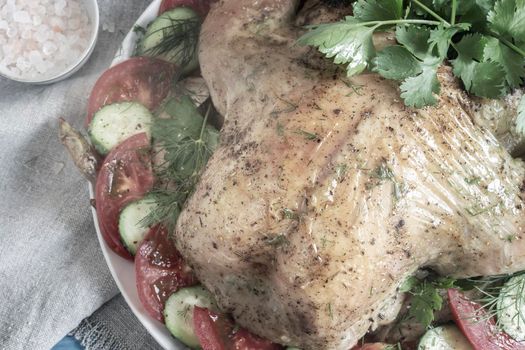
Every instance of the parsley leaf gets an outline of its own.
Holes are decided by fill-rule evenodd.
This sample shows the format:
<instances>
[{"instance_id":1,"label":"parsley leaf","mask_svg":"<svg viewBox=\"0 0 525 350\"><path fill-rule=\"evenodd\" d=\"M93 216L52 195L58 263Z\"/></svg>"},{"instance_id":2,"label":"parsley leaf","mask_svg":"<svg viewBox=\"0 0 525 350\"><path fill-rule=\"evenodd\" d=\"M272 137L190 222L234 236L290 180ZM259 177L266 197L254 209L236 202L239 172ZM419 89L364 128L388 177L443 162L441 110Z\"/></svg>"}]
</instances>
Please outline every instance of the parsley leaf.
<instances>
[{"instance_id":1,"label":"parsley leaf","mask_svg":"<svg viewBox=\"0 0 525 350\"><path fill-rule=\"evenodd\" d=\"M523 80L525 77L525 67L523 58L517 53L513 51L507 46L503 44L496 38L489 38L484 51L484 57L489 60L499 63L505 72L505 78L508 84L512 89L522 84Z\"/></svg>"},{"instance_id":2,"label":"parsley leaf","mask_svg":"<svg viewBox=\"0 0 525 350\"><path fill-rule=\"evenodd\" d=\"M478 62L482 61L484 56L484 49L487 42L486 37L478 33L474 34L465 35L455 46L458 54L457 58L451 61L453 68L453 72L456 76L460 77L467 91L470 91L475 76L475 72Z\"/></svg>"},{"instance_id":3,"label":"parsley leaf","mask_svg":"<svg viewBox=\"0 0 525 350\"><path fill-rule=\"evenodd\" d=\"M489 61L487 62L482 62L475 65L474 72L474 78L472 81L471 91L476 95L481 97L494 98L500 97L506 92L505 85L505 73L502 67L498 63Z\"/></svg>"},{"instance_id":4,"label":"parsley leaf","mask_svg":"<svg viewBox=\"0 0 525 350\"><path fill-rule=\"evenodd\" d=\"M430 29L426 27L419 27L412 25L407 25L403 26L398 26L396 30L396 40L415 56L420 59L424 59L428 56L429 52L429 47L428 42L430 38Z\"/></svg>"},{"instance_id":5,"label":"parsley leaf","mask_svg":"<svg viewBox=\"0 0 525 350\"><path fill-rule=\"evenodd\" d=\"M438 56L444 59L447 55L448 50L453 36L461 30L467 30L469 26L465 25L459 26L453 26L446 29L442 24L435 29L430 32L430 36L428 42L431 46L436 48Z\"/></svg>"},{"instance_id":6,"label":"parsley leaf","mask_svg":"<svg viewBox=\"0 0 525 350\"><path fill-rule=\"evenodd\" d=\"M506 47L502 49L498 40L494 38L490 38L477 33L472 35L466 35L454 46L457 51L458 55L457 59L451 61L453 66L453 73L463 81L466 90L473 93L478 96L492 98L499 97L507 91L507 82L514 84L518 81L521 81L521 71L525 74L524 67L518 68L514 62L509 62L509 58L515 53Z\"/></svg>"},{"instance_id":7,"label":"parsley leaf","mask_svg":"<svg viewBox=\"0 0 525 350\"><path fill-rule=\"evenodd\" d=\"M448 277L440 277L433 279L423 279L421 280L411 275L400 287L400 292L407 292L411 294L412 298L409 312L409 316L415 319L426 328L434 321L434 312L442 309L443 305L443 299L439 291L455 287L456 280Z\"/></svg>"},{"instance_id":8,"label":"parsley leaf","mask_svg":"<svg viewBox=\"0 0 525 350\"><path fill-rule=\"evenodd\" d=\"M523 136L525 136L525 94L521 99L518 105L517 112L516 126L516 130Z\"/></svg>"},{"instance_id":9,"label":"parsley leaf","mask_svg":"<svg viewBox=\"0 0 525 350\"><path fill-rule=\"evenodd\" d=\"M407 78L401 85L401 96L404 100L406 105L409 106L419 108L430 105L434 105L438 102L433 94L438 94L440 90L440 85L437 76L437 71L440 61L431 58L424 61L421 66L422 70L420 74L414 77Z\"/></svg>"},{"instance_id":10,"label":"parsley leaf","mask_svg":"<svg viewBox=\"0 0 525 350\"><path fill-rule=\"evenodd\" d=\"M443 299L438 290L433 284L422 280L422 283L416 286L411 293L413 296L410 308L409 315L413 317L422 325L426 328L431 324L434 319L434 311L441 310L443 303Z\"/></svg>"},{"instance_id":11,"label":"parsley leaf","mask_svg":"<svg viewBox=\"0 0 525 350\"><path fill-rule=\"evenodd\" d=\"M360 73L368 67L368 63L375 54L375 49L372 40L372 35L375 28L364 25L352 17L347 17L345 21L334 24L326 24L320 25L304 35L298 40L298 44L303 45L311 45L316 47L329 58L333 57L336 64L348 64L347 69L347 75L352 76Z\"/></svg>"},{"instance_id":12,"label":"parsley leaf","mask_svg":"<svg viewBox=\"0 0 525 350\"><path fill-rule=\"evenodd\" d=\"M386 78L400 81L401 96L407 106L420 107L436 104L438 100L435 95L440 92L440 84L437 78L438 66L448 59L452 63L454 75L461 78L467 91L480 97L497 98L511 89L522 86L525 80L525 0L356 0L354 4L354 17L348 17L342 22L310 26L311 31L298 40L299 44L315 46L328 57L333 57L336 64L347 64L347 73L350 77L369 68ZM395 34L397 43L376 53L372 40L373 32L392 25L396 26Z\"/></svg>"},{"instance_id":13,"label":"parsley leaf","mask_svg":"<svg viewBox=\"0 0 525 350\"><path fill-rule=\"evenodd\" d=\"M525 37L525 0L501 0L496 2L493 9L489 13L487 19L490 24L489 28L503 37L514 38L515 40L524 41Z\"/></svg>"},{"instance_id":14,"label":"parsley leaf","mask_svg":"<svg viewBox=\"0 0 525 350\"><path fill-rule=\"evenodd\" d=\"M379 20L383 21L403 18L402 17L403 13L403 0L358 0L354 5L353 10L354 16L361 21L375 21Z\"/></svg>"},{"instance_id":15,"label":"parsley leaf","mask_svg":"<svg viewBox=\"0 0 525 350\"><path fill-rule=\"evenodd\" d=\"M374 66L373 70L382 76L388 79L399 80L403 80L409 77L419 74L422 70L419 61L405 48L396 44L395 46L388 46L379 52L377 54L373 61Z\"/></svg>"}]
</instances>

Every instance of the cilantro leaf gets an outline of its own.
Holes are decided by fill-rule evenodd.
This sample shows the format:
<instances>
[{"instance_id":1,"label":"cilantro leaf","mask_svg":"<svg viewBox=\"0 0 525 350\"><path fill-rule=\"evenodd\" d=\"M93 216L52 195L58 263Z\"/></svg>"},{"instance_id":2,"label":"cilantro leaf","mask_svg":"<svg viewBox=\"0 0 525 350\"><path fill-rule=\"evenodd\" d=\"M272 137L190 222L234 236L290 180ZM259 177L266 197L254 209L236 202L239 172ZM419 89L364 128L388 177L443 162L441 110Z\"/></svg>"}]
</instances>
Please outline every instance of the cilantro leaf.
<instances>
[{"instance_id":1,"label":"cilantro leaf","mask_svg":"<svg viewBox=\"0 0 525 350\"><path fill-rule=\"evenodd\" d=\"M419 61L404 47L397 45L389 46L378 52L373 61L374 66L373 70L382 76L388 79L401 80L417 75L422 71Z\"/></svg>"},{"instance_id":2,"label":"cilantro leaf","mask_svg":"<svg viewBox=\"0 0 525 350\"><path fill-rule=\"evenodd\" d=\"M356 18L362 21L378 21L393 20L402 18L403 12L403 0L359 0L353 4L353 11L355 18Z\"/></svg>"},{"instance_id":3,"label":"cilantro leaf","mask_svg":"<svg viewBox=\"0 0 525 350\"><path fill-rule=\"evenodd\" d=\"M422 62L421 65L422 72L416 76L407 78L401 85L401 96L404 100L405 104L408 106L419 108L430 105L434 105L438 102L434 95L435 94L439 94L440 90L440 85L437 76L437 71L438 67L441 62L439 59L433 58L429 58Z\"/></svg>"},{"instance_id":4,"label":"cilantro leaf","mask_svg":"<svg viewBox=\"0 0 525 350\"><path fill-rule=\"evenodd\" d=\"M440 85L437 76L437 69L443 58L433 56L431 52L430 40L431 32L428 28L423 28L411 25L405 26L398 26L396 30L396 39L401 44L420 61L416 61L420 67L417 70L417 74L406 78L401 85L401 96L407 106L419 108L424 106L437 104L437 100L434 95L439 93L440 89Z\"/></svg>"},{"instance_id":5,"label":"cilantro leaf","mask_svg":"<svg viewBox=\"0 0 525 350\"><path fill-rule=\"evenodd\" d=\"M470 35L465 35L455 46L458 54L457 58L451 61L453 68L453 73L462 80L466 90L470 91L475 74L477 63L483 60L485 46L488 38L478 33Z\"/></svg>"},{"instance_id":6,"label":"cilantro leaf","mask_svg":"<svg viewBox=\"0 0 525 350\"><path fill-rule=\"evenodd\" d=\"M455 26L453 27L446 28L442 25L441 25L431 31L428 41L431 47L435 47L437 49L437 53L439 57L445 58L447 54L452 37L459 31L463 29Z\"/></svg>"},{"instance_id":7,"label":"cilantro leaf","mask_svg":"<svg viewBox=\"0 0 525 350\"><path fill-rule=\"evenodd\" d=\"M409 292L412 296L409 312L409 316L414 318L422 325L426 328L434 321L434 312L442 309L443 305L443 299L440 293L443 290L454 287L457 281L455 279L448 277L432 277L428 276L424 279L419 279L411 275L400 287L399 292Z\"/></svg>"},{"instance_id":8,"label":"cilantro leaf","mask_svg":"<svg viewBox=\"0 0 525 350\"><path fill-rule=\"evenodd\" d=\"M434 319L434 311L441 310L443 303L443 299L439 293L438 289L433 285L423 280L420 285L416 286L412 293L413 296L410 308L409 315L413 317L422 325L426 328L431 324Z\"/></svg>"},{"instance_id":9,"label":"cilantro leaf","mask_svg":"<svg viewBox=\"0 0 525 350\"><path fill-rule=\"evenodd\" d=\"M372 41L373 27L369 27L360 23L354 17L347 17L344 21L337 23L320 25L315 28L298 39L298 44L316 46L319 50L329 58L333 57L336 64L347 64L347 75L352 76L360 73L367 68L369 62L375 54L375 49Z\"/></svg>"},{"instance_id":10,"label":"cilantro leaf","mask_svg":"<svg viewBox=\"0 0 525 350\"><path fill-rule=\"evenodd\" d=\"M523 95L518 105L517 111L516 128L517 132L518 132L523 136L525 136L525 95Z\"/></svg>"},{"instance_id":11,"label":"cilantro leaf","mask_svg":"<svg viewBox=\"0 0 525 350\"><path fill-rule=\"evenodd\" d=\"M495 3L493 10L490 11L487 18L490 24L489 28L503 37L512 38L518 41L525 41L525 0L500 0Z\"/></svg>"},{"instance_id":12,"label":"cilantro leaf","mask_svg":"<svg viewBox=\"0 0 525 350\"><path fill-rule=\"evenodd\" d=\"M455 283L458 281L456 279L449 277L439 277L434 281L432 283L436 288L443 289L447 289L455 287Z\"/></svg>"},{"instance_id":13,"label":"cilantro leaf","mask_svg":"<svg viewBox=\"0 0 525 350\"><path fill-rule=\"evenodd\" d=\"M439 14L445 17L450 17L452 12L453 0L433 0L432 2L434 10ZM479 0L462 0L457 2L456 16L461 16L472 11L472 9L476 7ZM483 1L492 1L490 0L480 0ZM492 8L492 5L487 11Z\"/></svg>"},{"instance_id":14,"label":"cilantro leaf","mask_svg":"<svg viewBox=\"0 0 525 350\"><path fill-rule=\"evenodd\" d=\"M476 95L481 97L494 98L500 97L506 92L505 85L505 72L499 64L491 61L477 63L474 69L472 84L470 91Z\"/></svg>"},{"instance_id":15,"label":"cilantro leaf","mask_svg":"<svg viewBox=\"0 0 525 350\"><path fill-rule=\"evenodd\" d=\"M475 0L469 10L464 13L461 17L461 21L464 22L470 23L473 30L480 32L486 32L487 26L488 23L486 19L489 12L492 8L494 4L494 0Z\"/></svg>"},{"instance_id":16,"label":"cilantro leaf","mask_svg":"<svg viewBox=\"0 0 525 350\"><path fill-rule=\"evenodd\" d=\"M405 25L403 26L397 26L396 31L396 40L415 56L420 59L425 59L429 54L429 47L428 43L430 36L430 29L426 27L419 27L412 25Z\"/></svg>"},{"instance_id":17,"label":"cilantro leaf","mask_svg":"<svg viewBox=\"0 0 525 350\"><path fill-rule=\"evenodd\" d=\"M415 277L414 276L410 276L403 282L399 288L399 292L405 293L403 292L409 292L418 285L420 281Z\"/></svg>"},{"instance_id":18,"label":"cilantro leaf","mask_svg":"<svg viewBox=\"0 0 525 350\"><path fill-rule=\"evenodd\" d=\"M484 57L489 60L499 63L505 72L505 77L509 86L513 88L520 86L525 78L525 61L522 56L515 52L495 38L489 38L484 50Z\"/></svg>"}]
</instances>

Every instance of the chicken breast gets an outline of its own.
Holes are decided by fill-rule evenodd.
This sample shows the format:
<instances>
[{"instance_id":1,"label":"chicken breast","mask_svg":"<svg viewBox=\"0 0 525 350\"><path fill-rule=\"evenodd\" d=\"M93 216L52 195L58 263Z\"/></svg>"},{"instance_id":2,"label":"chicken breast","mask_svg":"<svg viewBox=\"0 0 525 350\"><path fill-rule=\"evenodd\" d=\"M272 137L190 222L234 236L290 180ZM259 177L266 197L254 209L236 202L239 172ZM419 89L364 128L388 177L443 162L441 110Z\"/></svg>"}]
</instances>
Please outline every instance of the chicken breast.
<instances>
[{"instance_id":1,"label":"chicken breast","mask_svg":"<svg viewBox=\"0 0 525 350\"><path fill-rule=\"evenodd\" d=\"M513 159L487 126L474 124L474 104L461 92L447 67L440 69L441 93L438 106L415 110L406 107L400 99L398 85L375 74L362 74L349 80L327 61L320 60L312 49L295 46L300 30L293 26L297 0L222 0L212 9L203 26L200 47L200 62L215 105L225 119L219 148L211 159L196 190L179 219L175 237L178 248L196 272L200 281L214 294L221 308L233 315L237 322L260 336L305 349L349 349L368 331L395 319L402 301L398 286L419 268L430 268L443 275L463 277L504 273L525 269L525 253L523 204L525 167L521 160Z\"/></svg>"}]
</instances>

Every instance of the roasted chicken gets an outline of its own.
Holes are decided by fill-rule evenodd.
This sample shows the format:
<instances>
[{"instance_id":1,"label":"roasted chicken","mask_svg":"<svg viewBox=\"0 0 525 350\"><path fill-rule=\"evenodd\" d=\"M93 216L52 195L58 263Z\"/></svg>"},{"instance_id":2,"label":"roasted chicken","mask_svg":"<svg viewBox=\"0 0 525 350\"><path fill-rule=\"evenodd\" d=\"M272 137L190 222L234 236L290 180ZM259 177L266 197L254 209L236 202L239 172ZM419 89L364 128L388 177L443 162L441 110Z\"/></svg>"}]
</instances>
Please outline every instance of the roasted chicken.
<instances>
[{"instance_id":1,"label":"roasted chicken","mask_svg":"<svg viewBox=\"0 0 525 350\"><path fill-rule=\"evenodd\" d=\"M225 119L220 146L209 162L197 188L180 217L175 236L176 244L203 284L213 293L221 309L231 313L237 322L260 336L305 349L350 349L368 331L393 321L404 299L398 287L421 267L446 276L464 277L507 273L525 269L525 167L523 161L510 156L523 141L512 131L515 115L515 98L501 102L507 124L494 123L489 114L493 113L485 101L474 101L462 91L446 65L440 69L441 92L438 105L417 110L406 107L400 98L398 85L371 72L347 79L340 69L309 49L295 44L304 29L296 24L299 1L281 0L222 0L213 7L202 27L199 60L215 106Z\"/></svg>"}]
</instances>

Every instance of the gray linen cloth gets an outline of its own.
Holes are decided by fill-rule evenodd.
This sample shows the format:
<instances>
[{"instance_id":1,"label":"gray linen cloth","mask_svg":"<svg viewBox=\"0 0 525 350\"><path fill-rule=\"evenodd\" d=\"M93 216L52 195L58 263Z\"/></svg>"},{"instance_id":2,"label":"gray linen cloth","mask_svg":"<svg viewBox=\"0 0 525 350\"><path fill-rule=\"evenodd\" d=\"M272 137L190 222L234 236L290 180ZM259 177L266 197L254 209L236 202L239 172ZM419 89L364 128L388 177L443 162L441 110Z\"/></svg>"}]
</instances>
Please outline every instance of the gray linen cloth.
<instances>
[{"instance_id":1,"label":"gray linen cloth","mask_svg":"<svg viewBox=\"0 0 525 350\"><path fill-rule=\"evenodd\" d=\"M27 349L49 349L69 332L78 326L72 333L89 349L155 349L159 348L128 309L121 296L109 301L119 293L106 265L96 237L89 206L87 184L74 167L57 139L57 118L62 115L75 126L81 128L90 90L99 75L109 64L125 34L149 3L145 0L100 0L101 28L98 44L88 63L70 79L48 86L31 86L0 79L0 350ZM88 319L83 320L107 302L109 302Z\"/></svg>"}]
</instances>

